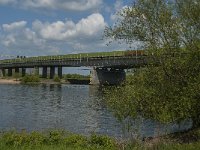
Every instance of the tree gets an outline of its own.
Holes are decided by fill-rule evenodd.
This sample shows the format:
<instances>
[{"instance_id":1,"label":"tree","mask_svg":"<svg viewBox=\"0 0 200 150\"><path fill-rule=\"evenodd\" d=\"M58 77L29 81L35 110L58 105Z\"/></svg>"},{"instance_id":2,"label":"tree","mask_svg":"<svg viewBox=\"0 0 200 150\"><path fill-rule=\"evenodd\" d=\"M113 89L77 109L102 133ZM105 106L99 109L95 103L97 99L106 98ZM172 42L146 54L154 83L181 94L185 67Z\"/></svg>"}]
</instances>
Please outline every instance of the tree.
<instances>
[{"instance_id":1,"label":"tree","mask_svg":"<svg viewBox=\"0 0 200 150\"><path fill-rule=\"evenodd\" d=\"M107 27L105 30L105 37L122 42L131 43L137 40L142 43L148 56L159 62L159 66L154 66L155 62L149 60L149 64L144 68L136 72L124 86L118 87L108 94L108 103L119 118L133 117L139 114L145 117L151 118L166 123L175 121L179 122L185 119L193 119L193 127L199 127L200 125L200 76L200 30L200 0L177 0L173 1L159 0L138 0L132 5L122 10L118 13L119 19L113 27ZM116 96L120 91L120 95Z\"/></svg>"}]
</instances>

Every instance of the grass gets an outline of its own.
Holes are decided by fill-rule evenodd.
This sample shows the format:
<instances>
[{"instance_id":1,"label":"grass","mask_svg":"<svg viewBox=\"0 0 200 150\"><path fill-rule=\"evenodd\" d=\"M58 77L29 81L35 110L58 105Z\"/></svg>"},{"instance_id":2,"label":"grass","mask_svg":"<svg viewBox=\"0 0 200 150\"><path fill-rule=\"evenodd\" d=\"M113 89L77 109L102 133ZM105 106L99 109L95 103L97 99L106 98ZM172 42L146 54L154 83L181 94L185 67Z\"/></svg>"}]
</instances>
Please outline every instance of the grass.
<instances>
[{"instance_id":1,"label":"grass","mask_svg":"<svg viewBox=\"0 0 200 150\"><path fill-rule=\"evenodd\" d=\"M104 135L99 135L93 134L90 136L86 136L80 135L58 130L41 133L42 132L34 132L28 133L25 131L19 132L13 131L1 133L0 138L0 150L123 150L180 150L196 150L200 149L200 129L196 130L183 133L177 133L169 135L163 137L148 139L142 141L136 140L127 141L123 142Z\"/></svg>"},{"instance_id":2,"label":"grass","mask_svg":"<svg viewBox=\"0 0 200 150\"><path fill-rule=\"evenodd\" d=\"M70 79L74 79L83 80L88 79L89 80L90 79L90 75L86 75L74 74L67 74L65 75L64 76L65 81L66 80Z\"/></svg>"},{"instance_id":3,"label":"grass","mask_svg":"<svg viewBox=\"0 0 200 150\"><path fill-rule=\"evenodd\" d=\"M40 81L40 80L39 76L33 75L25 75L21 80L22 83L39 83Z\"/></svg>"},{"instance_id":4,"label":"grass","mask_svg":"<svg viewBox=\"0 0 200 150\"><path fill-rule=\"evenodd\" d=\"M99 150L113 150L117 149L117 148L113 139L108 137L109 136L98 135L98 136L94 134L89 137L84 136L75 134L68 133L63 131L51 131L47 133L43 133L37 132L28 133L24 131L20 133L18 133L14 131L10 132L7 132L2 134L0 138L0 149L3 150L30 150L28 149L37 150L63 150L72 150L70 149L81 150Z\"/></svg>"}]
</instances>

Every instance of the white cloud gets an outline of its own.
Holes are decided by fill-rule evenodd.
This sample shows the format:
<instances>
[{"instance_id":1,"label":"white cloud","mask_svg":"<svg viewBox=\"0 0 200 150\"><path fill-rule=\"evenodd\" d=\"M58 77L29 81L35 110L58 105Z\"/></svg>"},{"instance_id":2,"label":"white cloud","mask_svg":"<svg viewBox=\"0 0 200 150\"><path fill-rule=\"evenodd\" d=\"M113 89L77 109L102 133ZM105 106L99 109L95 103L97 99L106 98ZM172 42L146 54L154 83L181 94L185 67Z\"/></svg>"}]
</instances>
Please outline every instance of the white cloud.
<instances>
[{"instance_id":1,"label":"white cloud","mask_svg":"<svg viewBox=\"0 0 200 150\"><path fill-rule=\"evenodd\" d=\"M3 5L5 4L14 3L17 1L15 0L0 0L0 4L4 4Z\"/></svg>"},{"instance_id":2,"label":"white cloud","mask_svg":"<svg viewBox=\"0 0 200 150\"><path fill-rule=\"evenodd\" d=\"M77 39L82 37L86 38L87 37L93 37L95 36L104 30L106 24L102 15L98 13L94 13L86 18L81 19L76 25L73 21L65 21L67 22L59 21L51 23L43 23L39 21L37 21L33 22L33 29L37 31L44 39L57 40L67 40L77 38Z\"/></svg>"},{"instance_id":3,"label":"white cloud","mask_svg":"<svg viewBox=\"0 0 200 150\"><path fill-rule=\"evenodd\" d=\"M85 52L86 51L94 51L101 48L96 47L100 47L103 42L101 39L106 23L103 16L98 13L94 13L85 18L81 19L76 23L71 20L61 21L52 22L52 23L47 22L43 22L39 20L34 21L31 27L28 26L26 21L20 21L1 25L2 30L0 30L0 48L11 50L19 53L19 51L24 54L30 55L34 55L37 51L37 55L46 54L69 53L73 53L73 51Z\"/></svg>"},{"instance_id":4,"label":"white cloud","mask_svg":"<svg viewBox=\"0 0 200 150\"><path fill-rule=\"evenodd\" d=\"M96 8L100 5L102 4L102 0L67 0L69 1L63 0L22 0L24 1L23 4L25 7L34 8L39 8L56 9L70 10L77 11L83 11L92 9Z\"/></svg>"},{"instance_id":5,"label":"white cloud","mask_svg":"<svg viewBox=\"0 0 200 150\"><path fill-rule=\"evenodd\" d=\"M116 0L115 4L114 5L114 11L113 9L114 13L113 12L110 16L111 21L115 22L118 18L117 13L118 12L125 7L124 6L124 5L122 0Z\"/></svg>"},{"instance_id":6,"label":"white cloud","mask_svg":"<svg viewBox=\"0 0 200 150\"><path fill-rule=\"evenodd\" d=\"M106 45L106 41L102 39L103 32L105 27L106 23L103 16L99 13L94 13L85 18L83 18L76 22L69 20L63 21L59 20L55 22L43 22L39 20L33 21L32 26L28 26L28 23L25 21L20 21L7 24L0 25L1 30L0 31L0 53L2 54L21 55L25 55L29 56L34 55L46 55L63 54L84 52L106 51L120 49L124 49L124 45L113 44L108 47Z\"/></svg>"},{"instance_id":7,"label":"white cloud","mask_svg":"<svg viewBox=\"0 0 200 150\"><path fill-rule=\"evenodd\" d=\"M20 22L16 22L9 24L4 24L2 25L3 29L3 30L8 31L10 31L22 29L27 25L27 22L25 21L18 21Z\"/></svg>"},{"instance_id":8,"label":"white cloud","mask_svg":"<svg viewBox=\"0 0 200 150\"><path fill-rule=\"evenodd\" d=\"M123 1L121 0L116 0L115 4L114 5L115 11L119 11L123 6Z\"/></svg>"},{"instance_id":9,"label":"white cloud","mask_svg":"<svg viewBox=\"0 0 200 150\"><path fill-rule=\"evenodd\" d=\"M15 44L15 40L16 41L14 36L13 35L9 35L5 37L3 41L2 39L2 44L6 46L7 47L11 45L11 44Z\"/></svg>"},{"instance_id":10,"label":"white cloud","mask_svg":"<svg viewBox=\"0 0 200 150\"><path fill-rule=\"evenodd\" d=\"M0 0L0 5L10 4L12 3L17 5L14 6L18 6L23 8L40 9L60 10L73 11L85 11L94 9L99 8L99 7L103 2L103 0Z\"/></svg>"}]
</instances>

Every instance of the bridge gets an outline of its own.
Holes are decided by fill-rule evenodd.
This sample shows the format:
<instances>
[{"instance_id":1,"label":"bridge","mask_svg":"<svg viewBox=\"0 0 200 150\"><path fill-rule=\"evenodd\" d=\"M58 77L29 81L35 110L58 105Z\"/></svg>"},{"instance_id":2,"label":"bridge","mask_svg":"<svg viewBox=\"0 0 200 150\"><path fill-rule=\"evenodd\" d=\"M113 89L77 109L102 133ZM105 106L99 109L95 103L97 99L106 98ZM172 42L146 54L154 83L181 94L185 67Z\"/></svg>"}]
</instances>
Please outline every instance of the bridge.
<instances>
[{"instance_id":1,"label":"bridge","mask_svg":"<svg viewBox=\"0 0 200 150\"><path fill-rule=\"evenodd\" d=\"M116 51L112 52L92 53L70 54L66 55L48 56L28 57L30 58L23 57L19 57L14 59L10 59L0 60L0 72L1 76L7 76L5 75L11 76L15 73L19 73L23 76L25 76L27 68L35 68L35 73L39 74L39 68L42 68L42 78L46 78L49 76L52 80L56 74L61 78L63 74L62 67L92 67L91 73L90 84L118 84L125 80L125 73L124 69L130 68L134 68L142 66L147 64L146 60L146 56L143 51L139 51ZM56 72L57 69L57 74Z\"/></svg>"}]
</instances>

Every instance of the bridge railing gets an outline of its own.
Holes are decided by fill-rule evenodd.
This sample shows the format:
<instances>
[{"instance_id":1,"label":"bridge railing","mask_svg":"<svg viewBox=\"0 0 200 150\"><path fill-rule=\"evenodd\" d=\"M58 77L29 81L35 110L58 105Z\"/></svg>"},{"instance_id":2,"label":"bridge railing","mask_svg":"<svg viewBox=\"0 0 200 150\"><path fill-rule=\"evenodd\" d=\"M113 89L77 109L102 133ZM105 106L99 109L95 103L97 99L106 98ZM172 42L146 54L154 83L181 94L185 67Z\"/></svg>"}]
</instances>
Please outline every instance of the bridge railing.
<instances>
[{"instance_id":1,"label":"bridge railing","mask_svg":"<svg viewBox=\"0 0 200 150\"><path fill-rule=\"evenodd\" d=\"M115 51L113 52L109 52L93 53L89 53L71 54L66 55L48 56L40 56L36 57L20 58L12 59L0 60L0 65L3 64L11 64L26 63L30 63L50 61L77 61L86 60L101 59L113 59L123 57L137 57L137 54L134 50L134 56L133 53L129 54L130 53L128 50L128 54L126 51ZM142 56L141 54L140 58Z\"/></svg>"}]
</instances>

